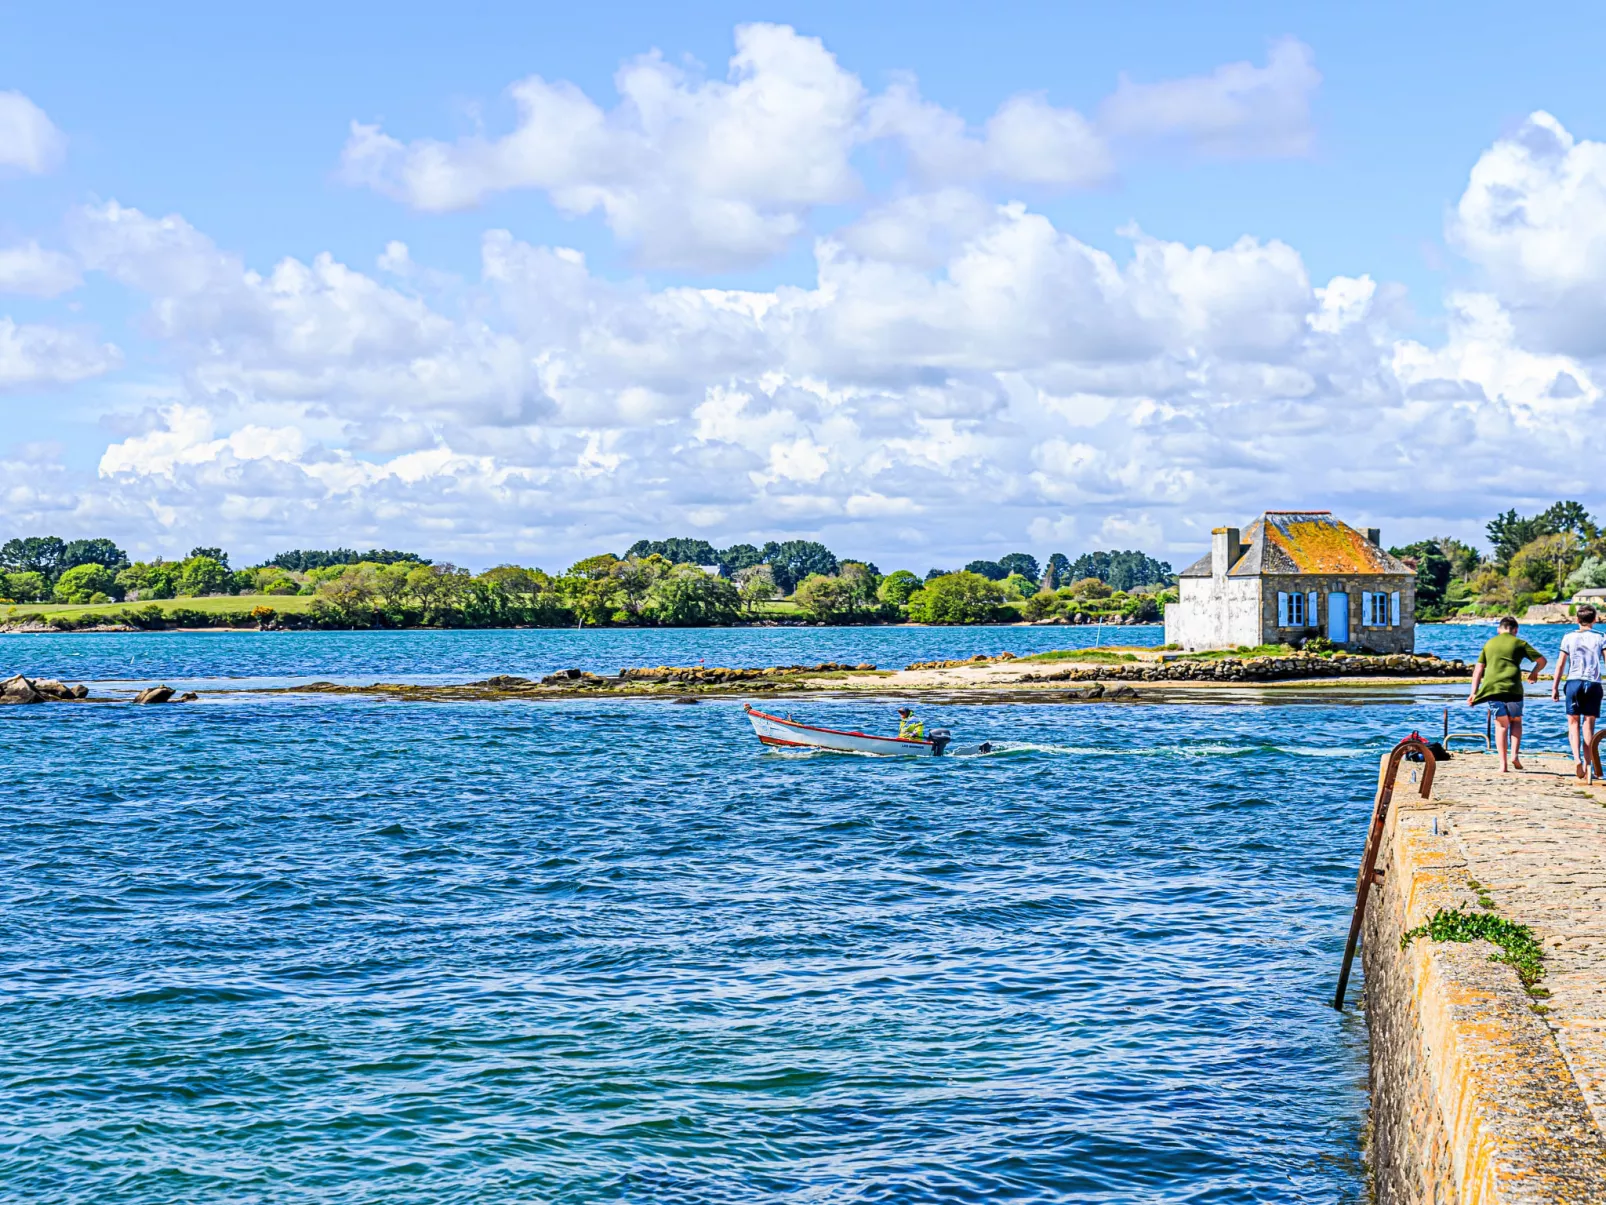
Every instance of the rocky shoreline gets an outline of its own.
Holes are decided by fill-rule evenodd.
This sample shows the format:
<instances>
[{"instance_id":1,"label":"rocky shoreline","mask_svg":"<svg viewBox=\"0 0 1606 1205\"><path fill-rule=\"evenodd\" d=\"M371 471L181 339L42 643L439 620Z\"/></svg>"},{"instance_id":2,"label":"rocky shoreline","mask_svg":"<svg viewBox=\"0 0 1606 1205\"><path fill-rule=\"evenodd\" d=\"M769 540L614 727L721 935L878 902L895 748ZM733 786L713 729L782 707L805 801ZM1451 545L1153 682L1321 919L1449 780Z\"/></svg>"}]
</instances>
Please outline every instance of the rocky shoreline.
<instances>
[{"instance_id":1,"label":"rocky shoreline","mask_svg":"<svg viewBox=\"0 0 1606 1205\"><path fill-rule=\"evenodd\" d=\"M1157 701L1230 687L1268 684L1329 688L1335 684L1396 686L1468 678L1471 670L1465 663L1428 654L1230 657L1191 657L1150 653L1103 654L1128 658L1114 663L1053 665L1007 652L964 660L919 662L900 670L881 669L869 662L751 667L673 666L626 667L611 675L571 667L538 678L505 674L459 684L378 683L351 685L322 681L244 692L256 694L364 695L416 701L531 700L589 697L668 697L692 701L705 696L883 695L975 702ZM88 699L87 688L19 675L0 683L0 703L78 702ZM141 690L131 701L138 703L187 702L198 696L158 685Z\"/></svg>"}]
</instances>

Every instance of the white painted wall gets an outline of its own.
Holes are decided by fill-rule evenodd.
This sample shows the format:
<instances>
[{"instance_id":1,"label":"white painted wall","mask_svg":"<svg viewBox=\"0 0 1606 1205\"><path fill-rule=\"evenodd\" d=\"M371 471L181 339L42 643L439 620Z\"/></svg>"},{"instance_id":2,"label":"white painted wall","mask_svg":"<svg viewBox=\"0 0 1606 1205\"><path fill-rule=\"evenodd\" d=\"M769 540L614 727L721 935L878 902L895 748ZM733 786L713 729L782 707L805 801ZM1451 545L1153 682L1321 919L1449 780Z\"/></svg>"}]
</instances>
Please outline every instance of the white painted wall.
<instances>
[{"instance_id":1,"label":"white painted wall","mask_svg":"<svg viewBox=\"0 0 1606 1205\"><path fill-rule=\"evenodd\" d=\"M1231 578L1221 575L1208 578L1179 578L1179 601L1167 605L1165 612L1166 642L1190 651L1262 644L1261 578Z\"/></svg>"}]
</instances>

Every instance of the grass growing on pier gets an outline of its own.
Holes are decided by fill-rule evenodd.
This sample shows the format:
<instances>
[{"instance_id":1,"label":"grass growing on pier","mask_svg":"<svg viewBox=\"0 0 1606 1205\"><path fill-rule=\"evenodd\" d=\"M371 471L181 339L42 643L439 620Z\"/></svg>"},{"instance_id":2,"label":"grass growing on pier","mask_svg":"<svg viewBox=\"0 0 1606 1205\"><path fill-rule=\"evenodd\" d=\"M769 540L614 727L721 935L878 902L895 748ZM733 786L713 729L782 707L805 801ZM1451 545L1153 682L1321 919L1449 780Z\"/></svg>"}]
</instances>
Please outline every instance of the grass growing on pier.
<instances>
[{"instance_id":1,"label":"grass growing on pier","mask_svg":"<svg viewBox=\"0 0 1606 1205\"><path fill-rule=\"evenodd\" d=\"M1470 913L1455 909L1439 909L1427 923L1407 931L1401 937L1402 951L1416 938L1425 936L1434 941L1468 942L1478 940L1488 941L1500 948L1502 952L1491 960L1509 964L1515 969L1523 986L1532 996L1549 995L1536 985L1544 973L1542 945L1529 927L1487 912Z\"/></svg>"}]
</instances>

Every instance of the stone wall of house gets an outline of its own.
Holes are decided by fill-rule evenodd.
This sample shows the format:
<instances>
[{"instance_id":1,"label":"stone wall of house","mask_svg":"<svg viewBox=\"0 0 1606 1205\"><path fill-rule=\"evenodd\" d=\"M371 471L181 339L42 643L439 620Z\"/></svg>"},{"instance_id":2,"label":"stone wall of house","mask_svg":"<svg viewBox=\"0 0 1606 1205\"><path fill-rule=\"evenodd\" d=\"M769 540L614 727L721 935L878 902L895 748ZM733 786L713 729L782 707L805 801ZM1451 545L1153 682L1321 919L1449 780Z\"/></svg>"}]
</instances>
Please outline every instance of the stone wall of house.
<instances>
[{"instance_id":1,"label":"stone wall of house","mask_svg":"<svg viewBox=\"0 0 1606 1205\"><path fill-rule=\"evenodd\" d=\"M1298 643L1313 635L1326 636L1328 631L1328 595L1342 592L1349 596L1349 647L1387 654L1413 652L1415 643L1414 600L1415 576L1403 575L1308 575L1286 576L1267 575L1259 578L1260 635L1255 644ZM1373 627L1362 624L1362 593L1372 591L1401 592L1401 623L1397 626ZM1317 592L1317 613L1304 628L1279 628L1278 592L1282 592Z\"/></svg>"}]
</instances>

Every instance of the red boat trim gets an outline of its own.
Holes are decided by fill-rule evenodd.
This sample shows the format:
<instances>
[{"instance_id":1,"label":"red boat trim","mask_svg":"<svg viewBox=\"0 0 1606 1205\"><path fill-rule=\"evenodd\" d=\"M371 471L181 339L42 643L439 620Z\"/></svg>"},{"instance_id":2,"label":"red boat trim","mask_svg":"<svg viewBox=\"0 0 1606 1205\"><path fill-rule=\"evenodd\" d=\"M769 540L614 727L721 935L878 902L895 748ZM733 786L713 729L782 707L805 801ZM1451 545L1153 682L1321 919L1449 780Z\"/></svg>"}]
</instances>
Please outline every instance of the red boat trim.
<instances>
[{"instance_id":1,"label":"red boat trim","mask_svg":"<svg viewBox=\"0 0 1606 1205\"><path fill-rule=\"evenodd\" d=\"M748 705L744 705L745 712L763 719L800 730L848 736L891 743L906 743L929 747L933 741L896 737L887 737L848 730L837 730L807 725L765 713ZM766 739L760 736L761 742Z\"/></svg>"}]
</instances>

